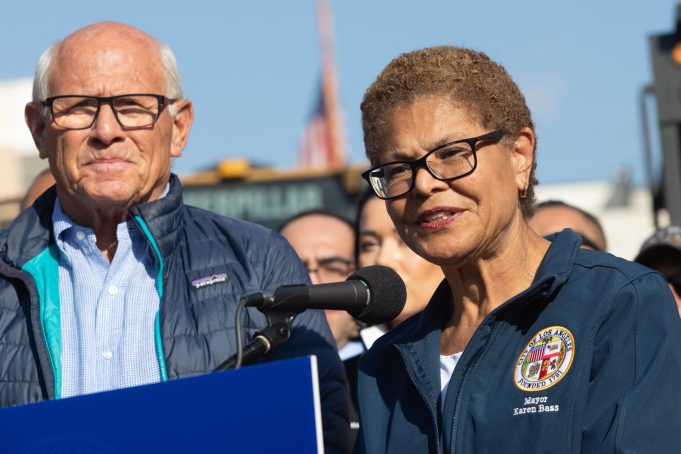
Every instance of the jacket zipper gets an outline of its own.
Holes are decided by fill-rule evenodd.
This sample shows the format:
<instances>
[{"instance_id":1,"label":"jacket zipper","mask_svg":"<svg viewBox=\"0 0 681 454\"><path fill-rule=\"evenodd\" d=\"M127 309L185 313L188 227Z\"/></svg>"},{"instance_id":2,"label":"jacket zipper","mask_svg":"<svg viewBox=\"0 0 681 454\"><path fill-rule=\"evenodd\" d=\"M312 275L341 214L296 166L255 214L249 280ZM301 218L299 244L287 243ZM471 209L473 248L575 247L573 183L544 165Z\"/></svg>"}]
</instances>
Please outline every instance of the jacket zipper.
<instances>
[{"instance_id":1,"label":"jacket zipper","mask_svg":"<svg viewBox=\"0 0 681 454\"><path fill-rule=\"evenodd\" d=\"M477 364L477 357L473 364L465 372L457 391L457 396L455 404L455 409L453 418L452 423L452 437L451 441L450 446L452 446L452 450L449 454L455 454L456 450L456 442L458 430L458 422L460 410L460 405L462 393L463 388L468 377L470 372L471 368Z\"/></svg>"},{"instance_id":2,"label":"jacket zipper","mask_svg":"<svg viewBox=\"0 0 681 454\"><path fill-rule=\"evenodd\" d=\"M454 415L452 421L452 436L450 446L453 448L449 454L456 454L456 445L458 430L458 421L461 409L460 406L463 394L462 392L470 374L480 360L485 354L487 350L493 341L496 328L496 323L491 328L488 339L482 351L474 358L472 362L466 370L457 390L457 397L455 403Z\"/></svg>"},{"instance_id":3,"label":"jacket zipper","mask_svg":"<svg viewBox=\"0 0 681 454\"><path fill-rule=\"evenodd\" d=\"M420 386L415 386L422 399L430 411L431 420L434 430L435 436L436 450L436 454L441 454L440 439L440 435L438 426L436 416L437 411L433 409L429 401ZM413 383L416 385L417 381L417 377L415 377L413 372L411 368L407 367L408 363L407 359L401 348L396 346L405 364L405 368L407 371Z\"/></svg>"},{"instance_id":4,"label":"jacket zipper","mask_svg":"<svg viewBox=\"0 0 681 454\"><path fill-rule=\"evenodd\" d=\"M163 281L164 263L159 249L148 227L141 216L132 214L131 216L142 230L148 242L155 254L158 264L158 271L156 279L156 288L159 298L159 308L154 321L154 332L156 352L159 365L161 381L163 382L168 380L160 328L160 314L163 297Z\"/></svg>"}]
</instances>

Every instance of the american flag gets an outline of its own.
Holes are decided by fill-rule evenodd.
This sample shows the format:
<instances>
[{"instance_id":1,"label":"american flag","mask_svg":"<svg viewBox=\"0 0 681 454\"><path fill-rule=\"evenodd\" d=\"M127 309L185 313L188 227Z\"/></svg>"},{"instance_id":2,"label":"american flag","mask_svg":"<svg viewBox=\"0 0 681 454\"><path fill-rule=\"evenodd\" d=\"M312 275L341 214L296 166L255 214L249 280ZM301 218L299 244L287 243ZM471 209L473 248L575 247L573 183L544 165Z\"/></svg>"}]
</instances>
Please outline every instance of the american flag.
<instances>
[{"instance_id":1,"label":"american flag","mask_svg":"<svg viewBox=\"0 0 681 454\"><path fill-rule=\"evenodd\" d=\"M298 166L323 168L340 166L344 164L344 159L337 153L331 129L331 125L326 111L326 105L322 90L320 90L318 96L315 106L304 131L299 150Z\"/></svg>"},{"instance_id":2,"label":"american flag","mask_svg":"<svg viewBox=\"0 0 681 454\"><path fill-rule=\"evenodd\" d=\"M538 347L530 351L530 357L529 361L532 362L539 361L543 359L545 347L543 344L541 347Z\"/></svg>"},{"instance_id":3,"label":"american flag","mask_svg":"<svg viewBox=\"0 0 681 454\"><path fill-rule=\"evenodd\" d=\"M328 0L318 0L319 28L322 47L322 75L316 103L303 134L299 149L298 165L306 167L331 168L344 166L346 162L342 123L338 99L338 92L332 46L332 25Z\"/></svg>"}]
</instances>

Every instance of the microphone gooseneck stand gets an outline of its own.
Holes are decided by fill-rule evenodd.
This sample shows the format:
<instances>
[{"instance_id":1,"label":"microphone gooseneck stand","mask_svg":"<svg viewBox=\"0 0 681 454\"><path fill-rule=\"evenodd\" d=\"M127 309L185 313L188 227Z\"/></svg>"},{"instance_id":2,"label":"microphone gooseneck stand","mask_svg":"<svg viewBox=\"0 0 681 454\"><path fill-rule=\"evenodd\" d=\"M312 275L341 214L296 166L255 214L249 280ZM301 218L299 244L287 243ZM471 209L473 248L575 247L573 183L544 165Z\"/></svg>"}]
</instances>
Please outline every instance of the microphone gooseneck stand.
<instances>
[{"instance_id":1,"label":"microphone gooseneck stand","mask_svg":"<svg viewBox=\"0 0 681 454\"><path fill-rule=\"evenodd\" d=\"M249 307L256 307L265 314L268 324L266 328L255 333L250 342L243 347L240 365L238 360L239 354L235 354L219 365L213 372L217 372L235 368L252 363L261 356L269 353L283 343L290 337L291 331L291 325L296 315L300 314L300 310L260 308L263 304L272 298L261 293L255 293L241 298L240 302L240 306ZM240 338L240 329L237 335ZM237 328L241 325L237 322ZM236 345L240 345L239 341Z\"/></svg>"},{"instance_id":2,"label":"microphone gooseneck stand","mask_svg":"<svg viewBox=\"0 0 681 454\"><path fill-rule=\"evenodd\" d=\"M387 267L376 265L360 269L351 275L345 282L310 285L285 285L278 288L270 295L255 293L241 297L235 312L235 320L236 354L218 366L216 370L237 369L243 364L252 363L262 355L267 354L290 338L292 322L297 315L307 309L324 309L345 310L358 320L372 324L384 323L396 317L402 310L406 301L406 291L403 281L395 271ZM242 349L243 327L241 316L245 307L254 307L266 316L268 323L267 327L255 333L252 340Z\"/></svg>"}]
</instances>

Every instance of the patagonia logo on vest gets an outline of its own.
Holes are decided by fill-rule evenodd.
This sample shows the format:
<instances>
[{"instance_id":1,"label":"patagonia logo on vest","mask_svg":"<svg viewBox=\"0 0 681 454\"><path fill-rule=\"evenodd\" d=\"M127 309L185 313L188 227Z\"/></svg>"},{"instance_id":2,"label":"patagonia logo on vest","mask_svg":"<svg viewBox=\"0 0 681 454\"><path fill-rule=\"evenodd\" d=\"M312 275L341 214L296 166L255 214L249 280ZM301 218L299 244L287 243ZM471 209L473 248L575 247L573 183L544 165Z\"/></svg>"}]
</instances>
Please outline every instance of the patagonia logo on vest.
<instances>
[{"instance_id":1,"label":"patagonia logo on vest","mask_svg":"<svg viewBox=\"0 0 681 454\"><path fill-rule=\"evenodd\" d=\"M192 280L191 283L192 287L196 290L209 286L221 283L227 282L228 278L227 273L220 273L207 276Z\"/></svg>"}]
</instances>

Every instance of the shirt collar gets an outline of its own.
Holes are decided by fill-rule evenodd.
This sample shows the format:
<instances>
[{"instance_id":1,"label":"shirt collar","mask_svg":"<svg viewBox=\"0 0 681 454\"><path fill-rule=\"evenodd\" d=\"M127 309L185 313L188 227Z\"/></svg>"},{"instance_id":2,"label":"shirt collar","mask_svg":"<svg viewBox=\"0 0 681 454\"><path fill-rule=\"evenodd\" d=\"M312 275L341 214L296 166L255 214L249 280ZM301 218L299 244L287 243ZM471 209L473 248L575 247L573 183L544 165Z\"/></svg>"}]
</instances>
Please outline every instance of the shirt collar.
<instances>
[{"instance_id":1,"label":"shirt collar","mask_svg":"<svg viewBox=\"0 0 681 454\"><path fill-rule=\"evenodd\" d=\"M74 228L87 229L78 225L64 212L58 197L57 196L54 206L52 215L53 231L54 237L57 239L61 239L62 234L69 229ZM168 194L170 186L168 182L159 198L160 199L164 198ZM126 222L120 224L127 224L127 220Z\"/></svg>"},{"instance_id":2,"label":"shirt collar","mask_svg":"<svg viewBox=\"0 0 681 454\"><path fill-rule=\"evenodd\" d=\"M57 197L53 210L52 218L54 238L61 239L62 233L71 228L75 226L75 223L64 213L59 200Z\"/></svg>"}]
</instances>

